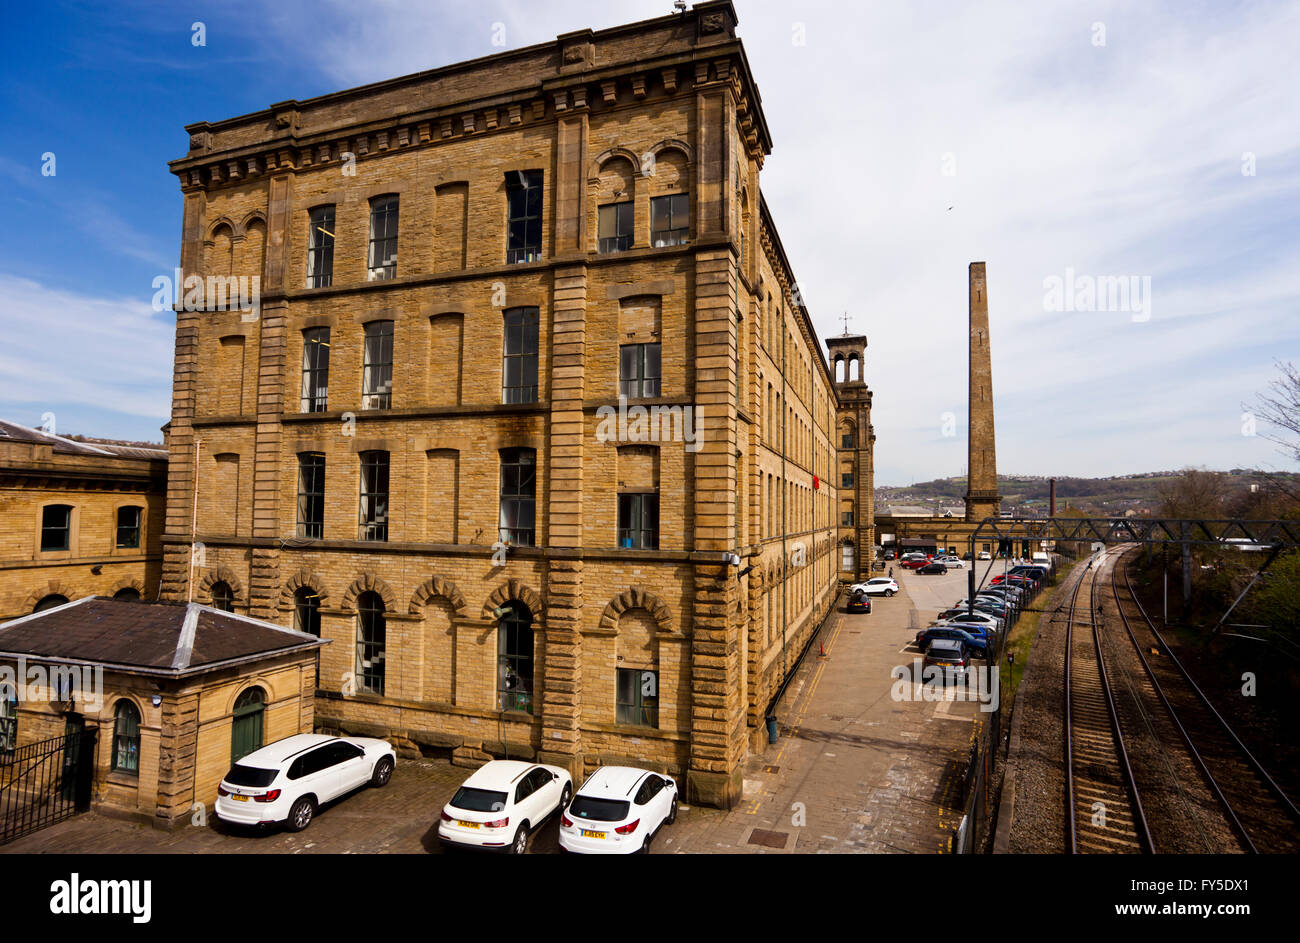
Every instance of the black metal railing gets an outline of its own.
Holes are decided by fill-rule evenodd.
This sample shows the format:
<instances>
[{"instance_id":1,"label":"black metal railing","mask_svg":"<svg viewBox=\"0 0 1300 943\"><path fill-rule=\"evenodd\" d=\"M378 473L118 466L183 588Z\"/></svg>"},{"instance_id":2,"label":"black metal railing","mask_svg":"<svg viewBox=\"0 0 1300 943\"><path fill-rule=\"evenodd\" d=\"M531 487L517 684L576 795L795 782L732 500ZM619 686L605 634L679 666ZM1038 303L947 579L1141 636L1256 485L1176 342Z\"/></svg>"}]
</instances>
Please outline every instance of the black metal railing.
<instances>
[{"instance_id":1,"label":"black metal railing","mask_svg":"<svg viewBox=\"0 0 1300 943\"><path fill-rule=\"evenodd\" d=\"M0 846L20 837L89 809L92 795L95 758L96 730L85 730L29 744L7 754L0 754Z\"/></svg>"}]
</instances>

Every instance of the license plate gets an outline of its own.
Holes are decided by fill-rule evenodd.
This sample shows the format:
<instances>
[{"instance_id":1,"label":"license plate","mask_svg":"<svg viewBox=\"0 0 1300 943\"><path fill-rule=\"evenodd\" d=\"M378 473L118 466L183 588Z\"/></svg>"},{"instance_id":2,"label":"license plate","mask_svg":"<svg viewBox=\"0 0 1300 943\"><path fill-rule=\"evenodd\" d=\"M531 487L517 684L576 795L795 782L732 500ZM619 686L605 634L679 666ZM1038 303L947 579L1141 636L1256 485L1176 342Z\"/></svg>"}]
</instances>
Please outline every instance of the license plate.
<instances>
[{"instance_id":1,"label":"license plate","mask_svg":"<svg viewBox=\"0 0 1300 943\"><path fill-rule=\"evenodd\" d=\"M606 837L606 833L592 830L582 829L581 832L582 837L599 839L603 839Z\"/></svg>"},{"instance_id":2,"label":"license plate","mask_svg":"<svg viewBox=\"0 0 1300 943\"><path fill-rule=\"evenodd\" d=\"M232 794L230 798L231 798L235 801L245 802L249 800L249 797L244 795Z\"/></svg>"},{"instance_id":3,"label":"license plate","mask_svg":"<svg viewBox=\"0 0 1300 943\"><path fill-rule=\"evenodd\" d=\"M938 665L945 667L954 667L953 663L947 662L938 662Z\"/></svg>"},{"instance_id":4,"label":"license plate","mask_svg":"<svg viewBox=\"0 0 1300 943\"><path fill-rule=\"evenodd\" d=\"M481 823L467 822L458 820L457 824L461 827L473 829L478 829L481 827Z\"/></svg>"}]
</instances>

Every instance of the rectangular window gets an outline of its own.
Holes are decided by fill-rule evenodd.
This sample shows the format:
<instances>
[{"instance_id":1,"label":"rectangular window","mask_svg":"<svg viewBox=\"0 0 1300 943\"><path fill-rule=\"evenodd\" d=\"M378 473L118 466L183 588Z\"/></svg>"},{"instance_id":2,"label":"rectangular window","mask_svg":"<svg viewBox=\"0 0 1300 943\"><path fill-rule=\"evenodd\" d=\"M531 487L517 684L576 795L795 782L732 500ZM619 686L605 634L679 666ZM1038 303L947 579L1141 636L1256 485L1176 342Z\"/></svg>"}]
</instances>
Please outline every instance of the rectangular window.
<instances>
[{"instance_id":1,"label":"rectangular window","mask_svg":"<svg viewBox=\"0 0 1300 943\"><path fill-rule=\"evenodd\" d=\"M303 332L302 382L300 412L322 412L327 409L330 347L330 327L311 328Z\"/></svg>"},{"instance_id":2,"label":"rectangular window","mask_svg":"<svg viewBox=\"0 0 1300 943\"><path fill-rule=\"evenodd\" d=\"M117 512L116 537L116 547L121 548L138 548L140 544L140 535L142 515L142 508L135 506L120 507Z\"/></svg>"},{"instance_id":3,"label":"rectangular window","mask_svg":"<svg viewBox=\"0 0 1300 943\"><path fill-rule=\"evenodd\" d=\"M386 541L388 537L389 453L384 451L369 451L361 453L361 477L358 539L372 541Z\"/></svg>"},{"instance_id":4,"label":"rectangular window","mask_svg":"<svg viewBox=\"0 0 1300 943\"><path fill-rule=\"evenodd\" d=\"M661 345L657 343L624 345L620 346L620 370L619 391L621 395L631 398L659 397L661 388Z\"/></svg>"},{"instance_id":5,"label":"rectangular window","mask_svg":"<svg viewBox=\"0 0 1300 943\"><path fill-rule=\"evenodd\" d=\"M323 536L325 457L323 453L300 453L299 458L299 471L297 513L297 536L321 540Z\"/></svg>"},{"instance_id":6,"label":"rectangular window","mask_svg":"<svg viewBox=\"0 0 1300 943\"><path fill-rule=\"evenodd\" d=\"M618 499L618 544L619 548L658 549L658 522L659 502L657 493L645 493L643 494L619 494Z\"/></svg>"},{"instance_id":7,"label":"rectangular window","mask_svg":"<svg viewBox=\"0 0 1300 943\"><path fill-rule=\"evenodd\" d=\"M853 526L854 518L853 511L842 511L841 518L841 526L849 527Z\"/></svg>"},{"instance_id":8,"label":"rectangular window","mask_svg":"<svg viewBox=\"0 0 1300 943\"><path fill-rule=\"evenodd\" d=\"M529 262L541 259L542 231L542 187L543 175L541 171L510 171L506 176L508 224L507 263Z\"/></svg>"},{"instance_id":9,"label":"rectangular window","mask_svg":"<svg viewBox=\"0 0 1300 943\"><path fill-rule=\"evenodd\" d=\"M335 207L331 205L313 209L310 215L307 263L307 288L323 288L332 286L332 273L335 236Z\"/></svg>"},{"instance_id":10,"label":"rectangular window","mask_svg":"<svg viewBox=\"0 0 1300 943\"><path fill-rule=\"evenodd\" d=\"M41 552L64 551L70 549L70 526L72 507L64 505L47 505L42 512Z\"/></svg>"},{"instance_id":11,"label":"rectangular window","mask_svg":"<svg viewBox=\"0 0 1300 943\"><path fill-rule=\"evenodd\" d=\"M637 669L617 669L616 700L616 723L652 727L658 727L658 680L656 671Z\"/></svg>"},{"instance_id":12,"label":"rectangular window","mask_svg":"<svg viewBox=\"0 0 1300 943\"><path fill-rule=\"evenodd\" d=\"M660 247L684 244L689 239L689 194L674 194L652 198L651 203L651 246Z\"/></svg>"},{"instance_id":13,"label":"rectangular window","mask_svg":"<svg viewBox=\"0 0 1300 943\"><path fill-rule=\"evenodd\" d=\"M853 486L854 482L854 476L852 472L844 472L841 476L841 487L847 488Z\"/></svg>"},{"instance_id":14,"label":"rectangular window","mask_svg":"<svg viewBox=\"0 0 1300 943\"><path fill-rule=\"evenodd\" d=\"M527 448L501 450L501 483L499 539L516 546L533 546L535 541L536 481L536 465L535 450Z\"/></svg>"},{"instance_id":15,"label":"rectangular window","mask_svg":"<svg viewBox=\"0 0 1300 943\"><path fill-rule=\"evenodd\" d=\"M854 435L850 431L842 434L842 448L854 448Z\"/></svg>"},{"instance_id":16,"label":"rectangular window","mask_svg":"<svg viewBox=\"0 0 1300 943\"><path fill-rule=\"evenodd\" d=\"M502 403L530 403L538 401L538 360L539 310L535 307L506 310L504 321L503 369L502 378L503 388Z\"/></svg>"},{"instance_id":17,"label":"rectangular window","mask_svg":"<svg viewBox=\"0 0 1300 943\"><path fill-rule=\"evenodd\" d=\"M376 321L365 325L362 409L391 409L391 398L393 371L394 321Z\"/></svg>"},{"instance_id":18,"label":"rectangular window","mask_svg":"<svg viewBox=\"0 0 1300 943\"><path fill-rule=\"evenodd\" d=\"M598 210L598 252L605 253L621 251L631 248L633 244L633 202L625 202L600 206Z\"/></svg>"},{"instance_id":19,"label":"rectangular window","mask_svg":"<svg viewBox=\"0 0 1300 943\"><path fill-rule=\"evenodd\" d=\"M397 195L387 195L373 198L370 203L371 209L371 220L368 269L368 280L386 280L394 278L396 272L399 199Z\"/></svg>"}]
</instances>

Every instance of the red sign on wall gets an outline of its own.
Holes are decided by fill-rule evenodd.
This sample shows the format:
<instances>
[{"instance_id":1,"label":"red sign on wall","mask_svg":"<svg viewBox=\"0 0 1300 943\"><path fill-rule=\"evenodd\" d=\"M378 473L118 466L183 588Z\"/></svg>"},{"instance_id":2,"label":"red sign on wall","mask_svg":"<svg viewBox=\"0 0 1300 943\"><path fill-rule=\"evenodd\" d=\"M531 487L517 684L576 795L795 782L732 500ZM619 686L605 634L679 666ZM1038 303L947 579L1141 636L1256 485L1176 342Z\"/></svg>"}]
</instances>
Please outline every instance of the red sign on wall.
<instances>
[{"instance_id":1,"label":"red sign on wall","mask_svg":"<svg viewBox=\"0 0 1300 943\"><path fill-rule=\"evenodd\" d=\"M813 486L814 490L819 490L820 480L818 476L813 476Z\"/></svg>"}]
</instances>

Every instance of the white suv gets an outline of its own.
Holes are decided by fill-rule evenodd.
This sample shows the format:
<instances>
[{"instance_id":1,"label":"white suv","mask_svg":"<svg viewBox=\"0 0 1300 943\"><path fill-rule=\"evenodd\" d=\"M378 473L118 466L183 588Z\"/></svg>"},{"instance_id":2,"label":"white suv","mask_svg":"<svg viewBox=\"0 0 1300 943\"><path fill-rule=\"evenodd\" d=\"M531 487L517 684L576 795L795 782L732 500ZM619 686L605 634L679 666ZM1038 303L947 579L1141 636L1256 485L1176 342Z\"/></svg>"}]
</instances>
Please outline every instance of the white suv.
<instances>
[{"instance_id":1,"label":"white suv","mask_svg":"<svg viewBox=\"0 0 1300 943\"><path fill-rule=\"evenodd\" d=\"M241 825L267 825L282 822L292 831L301 831L308 826L320 806L367 783L380 787L387 784L395 767L396 755L391 745L383 740L369 738L339 737L317 734L300 734L283 739L246 755L235 763L219 784L215 811L220 820Z\"/></svg>"},{"instance_id":2,"label":"white suv","mask_svg":"<svg viewBox=\"0 0 1300 943\"><path fill-rule=\"evenodd\" d=\"M481 767L468 777L443 809L438 829L439 838L446 844L521 854L526 852L528 837L552 814L563 809L572 794L572 780L567 771L558 767L511 760L493 760Z\"/></svg>"},{"instance_id":3,"label":"white suv","mask_svg":"<svg viewBox=\"0 0 1300 943\"><path fill-rule=\"evenodd\" d=\"M877 595L894 596L899 590L899 585L893 578L882 577L870 579L863 583L853 584L850 588L851 593L863 592L868 595Z\"/></svg>"},{"instance_id":4,"label":"white suv","mask_svg":"<svg viewBox=\"0 0 1300 943\"><path fill-rule=\"evenodd\" d=\"M651 840L661 826L675 822L678 802L676 783L671 778L644 770L629 767L607 766L596 770L580 788L561 818L559 844L564 851L597 854L624 854L649 851Z\"/></svg>"}]
</instances>

